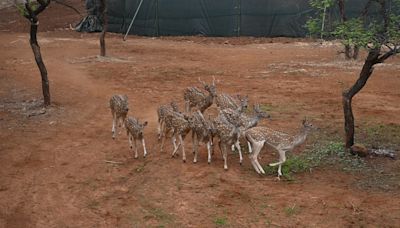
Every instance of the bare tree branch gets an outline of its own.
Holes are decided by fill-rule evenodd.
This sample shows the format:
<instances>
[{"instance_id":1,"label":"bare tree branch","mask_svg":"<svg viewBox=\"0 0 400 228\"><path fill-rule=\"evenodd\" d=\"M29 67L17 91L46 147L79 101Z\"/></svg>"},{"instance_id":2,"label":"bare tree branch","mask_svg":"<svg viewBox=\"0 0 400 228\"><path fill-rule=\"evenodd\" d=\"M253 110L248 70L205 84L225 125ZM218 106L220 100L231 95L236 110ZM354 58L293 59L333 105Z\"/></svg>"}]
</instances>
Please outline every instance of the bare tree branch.
<instances>
[{"instance_id":1,"label":"bare tree branch","mask_svg":"<svg viewBox=\"0 0 400 228\"><path fill-rule=\"evenodd\" d=\"M34 12L35 16L39 15L43 10L47 8L47 7L50 3L51 0L43 1L45 0L37 0L40 4L40 5Z\"/></svg>"},{"instance_id":2,"label":"bare tree branch","mask_svg":"<svg viewBox=\"0 0 400 228\"><path fill-rule=\"evenodd\" d=\"M78 11L80 10L78 10L74 7L62 1L58 0L52 0L55 2L59 4L69 8L71 9L81 16L84 16Z\"/></svg>"},{"instance_id":3,"label":"bare tree branch","mask_svg":"<svg viewBox=\"0 0 400 228\"><path fill-rule=\"evenodd\" d=\"M392 56L396 54L396 53L395 49L393 49L389 51L382 55L377 59L376 63L382 63L387 59Z\"/></svg>"}]
</instances>

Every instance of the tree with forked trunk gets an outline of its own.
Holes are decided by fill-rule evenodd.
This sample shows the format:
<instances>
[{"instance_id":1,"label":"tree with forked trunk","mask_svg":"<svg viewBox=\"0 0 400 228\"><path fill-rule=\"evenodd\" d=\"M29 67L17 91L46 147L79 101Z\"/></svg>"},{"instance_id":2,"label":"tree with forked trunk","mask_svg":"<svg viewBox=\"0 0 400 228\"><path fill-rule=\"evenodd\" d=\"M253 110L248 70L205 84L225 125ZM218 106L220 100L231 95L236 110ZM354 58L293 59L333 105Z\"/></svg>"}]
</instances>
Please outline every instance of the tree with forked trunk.
<instances>
[{"instance_id":1,"label":"tree with forked trunk","mask_svg":"<svg viewBox=\"0 0 400 228\"><path fill-rule=\"evenodd\" d=\"M42 0L32 1L28 0L22 5L17 5L17 7L21 13L25 18L29 20L30 24L30 45L32 49L36 63L37 63L41 76L42 86L42 90L44 101L44 106L49 106L51 103L49 82L47 74L47 70L43 61L41 54L40 47L37 40L37 34L39 22L38 15L46 9L50 3L50 0Z\"/></svg>"},{"instance_id":2,"label":"tree with forked trunk","mask_svg":"<svg viewBox=\"0 0 400 228\"><path fill-rule=\"evenodd\" d=\"M307 22L306 26L311 35L324 35L331 38L339 39L345 47L345 53L346 59L357 59L358 57L360 48L365 48L368 52L367 56L358 78L353 86L343 92L342 96L344 116L345 146L349 150L354 144L355 127L354 126L354 117L352 109L352 98L363 89L374 70L376 64L384 63L386 60L400 52L400 0L368 0L364 6L360 6L361 16L354 18L348 18L345 13L345 0L310 0L310 4L318 13ZM337 20L327 22L325 19L327 8L332 8L336 4L338 5L340 18ZM372 7L379 9L377 14L369 13ZM325 23L333 25L329 30L320 28L322 22L322 28L326 28Z\"/></svg>"},{"instance_id":3,"label":"tree with forked trunk","mask_svg":"<svg viewBox=\"0 0 400 228\"><path fill-rule=\"evenodd\" d=\"M380 12L378 18L375 18L374 22L364 26L365 28L364 40L360 41L360 43L364 43L363 47L364 47L368 50L368 54L364 62L364 64L357 80L353 86L343 92L343 105L345 128L345 146L349 151L354 144L354 137L355 133L354 122L354 117L352 109L352 99L366 84L373 72L376 64L384 63L388 59L396 54L400 53L400 16L398 12L400 12L400 0L393 1L385 0L369 0L364 10L365 15L368 15L368 9L371 5L375 5L380 8ZM389 2L392 3L389 8Z\"/></svg>"}]
</instances>

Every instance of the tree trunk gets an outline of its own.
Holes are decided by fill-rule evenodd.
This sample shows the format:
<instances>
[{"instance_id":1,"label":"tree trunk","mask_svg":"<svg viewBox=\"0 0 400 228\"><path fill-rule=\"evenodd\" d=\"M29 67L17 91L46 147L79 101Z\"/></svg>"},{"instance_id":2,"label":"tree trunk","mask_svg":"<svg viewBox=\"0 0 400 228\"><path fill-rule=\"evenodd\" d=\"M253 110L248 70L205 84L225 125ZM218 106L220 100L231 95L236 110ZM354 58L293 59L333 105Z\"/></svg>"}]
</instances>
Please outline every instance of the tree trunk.
<instances>
[{"instance_id":1,"label":"tree trunk","mask_svg":"<svg viewBox=\"0 0 400 228\"><path fill-rule=\"evenodd\" d=\"M359 46L355 45L353 49L353 56L352 56L354 60L357 60L359 55Z\"/></svg>"},{"instance_id":2,"label":"tree trunk","mask_svg":"<svg viewBox=\"0 0 400 228\"><path fill-rule=\"evenodd\" d=\"M351 54L351 46L349 45L345 45L345 59L347 60L351 59L352 55Z\"/></svg>"},{"instance_id":3,"label":"tree trunk","mask_svg":"<svg viewBox=\"0 0 400 228\"><path fill-rule=\"evenodd\" d=\"M103 25L103 29L100 35L100 56L106 56L105 38L107 29L108 22L107 19L107 14L106 16L107 9L106 0L101 0L101 12Z\"/></svg>"},{"instance_id":4,"label":"tree trunk","mask_svg":"<svg viewBox=\"0 0 400 228\"><path fill-rule=\"evenodd\" d=\"M50 94L49 83L47 75L47 71L41 56L40 47L37 41L37 37L38 21L36 20L32 20L31 22L30 37L30 44L34 54L35 60L37 64L41 74L42 85L42 89L44 100L44 105L46 106L50 105L51 101L50 98Z\"/></svg>"},{"instance_id":5,"label":"tree trunk","mask_svg":"<svg viewBox=\"0 0 400 228\"><path fill-rule=\"evenodd\" d=\"M342 97L343 95L343 106L345 125L345 146L348 150L354 143L354 118L352 110L352 99L365 85L367 81L371 75L374 69L373 66L378 63L379 55L379 49L370 50L367 58L364 63L363 67L358 79L353 86L349 89L344 91Z\"/></svg>"}]
</instances>

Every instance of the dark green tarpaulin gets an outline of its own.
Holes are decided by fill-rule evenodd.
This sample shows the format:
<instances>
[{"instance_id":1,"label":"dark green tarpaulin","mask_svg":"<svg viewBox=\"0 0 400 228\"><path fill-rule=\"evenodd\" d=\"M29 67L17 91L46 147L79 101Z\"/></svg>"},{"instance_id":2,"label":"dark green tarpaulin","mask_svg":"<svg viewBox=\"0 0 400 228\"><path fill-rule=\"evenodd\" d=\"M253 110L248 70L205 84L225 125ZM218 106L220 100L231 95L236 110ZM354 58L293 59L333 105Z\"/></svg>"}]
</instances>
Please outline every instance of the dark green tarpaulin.
<instances>
[{"instance_id":1,"label":"dark green tarpaulin","mask_svg":"<svg viewBox=\"0 0 400 228\"><path fill-rule=\"evenodd\" d=\"M308 0L144 0L132 28L130 34L153 36L178 35L232 36L257 36L276 37L280 36L293 37L304 37L306 34L305 23L309 17L315 13L309 5ZM125 33L141 0L108 0L109 32ZM363 7L368 0L353 0L351 1L346 1L346 13L348 17L359 16ZM327 12L327 17L338 17L338 9L333 9ZM87 0L90 1L99 1L97 0Z\"/></svg>"}]
</instances>

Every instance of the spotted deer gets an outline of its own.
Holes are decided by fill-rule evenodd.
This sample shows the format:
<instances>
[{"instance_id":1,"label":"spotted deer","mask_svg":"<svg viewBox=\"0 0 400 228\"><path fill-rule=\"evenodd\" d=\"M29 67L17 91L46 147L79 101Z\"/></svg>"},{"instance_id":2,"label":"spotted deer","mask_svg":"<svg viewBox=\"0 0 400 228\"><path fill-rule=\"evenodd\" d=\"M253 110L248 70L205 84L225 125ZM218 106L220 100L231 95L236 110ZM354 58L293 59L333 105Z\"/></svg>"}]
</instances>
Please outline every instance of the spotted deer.
<instances>
[{"instance_id":1,"label":"spotted deer","mask_svg":"<svg viewBox=\"0 0 400 228\"><path fill-rule=\"evenodd\" d=\"M143 158L144 157L146 157L147 153L144 137L144 132L145 125L146 127L148 123L146 120L144 123L140 123L136 118L132 117L128 117L125 121L125 125L127 132L130 147L132 150L134 145L135 157L134 155L135 159L138 158L137 140L141 140L144 152Z\"/></svg>"},{"instance_id":2,"label":"spotted deer","mask_svg":"<svg viewBox=\"0 0 400 228\"><path fill-rule=\"evenodd\" d=\"M248 104L248 96L245 96L243 97L239 95L236 96L236 98L224 93L217 95L215 100L217 107L219 107L221 110L229 108L229 109L236 110L240 113L244 112L247 108Z\"/></svg>"},{"instance_id":3,"label":"spotted deer","mask_svg":"<svg viewBox=\"0 0 400 228\"><path fill-rule=\"evenodd\" d=\"M314 128L312 124L305 119L304 119L298 134L294 136L265 127L255 127L247 130L244 134L247 140L251 145L253 149L253 153L250 154L249 157L252 164L257 173L261 174L265 174L264 170L258 161L258 156L262 148L267 145L273 148L278 151L279 155L279 162L269 164L270 166L274 166L279 165L278 170L278 180L282 175L281 166L286 160L286 153L293 151L294 148L304 143L309 132Z\"/></svg>"},{"instance_id":4,"label":"spotted deer","mask_svg":"<svg viewBox=\"0 0 400 228\"><path fill-rule=\"evenodd\" d=\"M110 107L113 118L112 129L112 138L115 139L116 133L116 128L118 124L120 126L118 127L124 126L126 117L129 110L128 105L128 97L125 95L113 95L110 100Z\"/></svg>"},{"instance_id":5,"label":"spotted deer","mask_svg":"<svg viewBox=\"0 0 400 228\"><path fill-rule=\"evenodd\" d=\"M165 119L169 111L179 112L179 109L177 104L174 101L167 105L160 105L157 111L158 117L158 139L160 140L162 136L161 135L162 130L164 126Z\"/></svg>"},{"instance_id":6,"label":"spotted deer","mask_svg":"<svg viewBox=\"0 0 400 228\"><path fill-rule=\"evenodd\" d=\"M192 142L193 146L194 158L193 162L195 163L197 162L199 141L200 142L206 143L208 152L208 163L210 164L211 160L211 156L212 136L212 125L211 121L206 120L201 112L199 110L196 112L194 112L189 123L192 133Z\"/></svg>"},{"instance_id":7,"label":"spotted deer","mask_svg":"<svg viewBox=\"0 0 400 228\"><path fill-rule=\"evenodd\" d=\"M257 104L253 106L254 114L251 116L245 114L229 108L222 110L221 111L229 122L233 124L237 123L240 127L240 131L242 134L247 130L256 126L260 120L266 118L270 118L270 115L260 109L259 104ZM242 164L243 158L240 148L240 145L239 140L245 136L241 135L237 142L233 143L231 147L232 151L234 151L235 147L238 149L240 158L240 164ZM248 147L250 154L252 151L252 149L250 144L248 142Z\"/></svg>"},{"instance_id":8,"label":"spotted deer","mask_svg":"<svg viewBox=\"0 0 400 228\"><path fill-rule=\"evenodd\" d=\"M227 162L227 156L228 154L227 147L238 142L238 138L240 137L240 129L238 124L233 124L228 121L222 112L220 112L219 116L214 119L213 122L213 129L215 129L215 136L220 139L219 140L218 144L224 160L224 169L226 170L228 169ZM241 154L240 147L241 146L238 146L239 150L240 155Z\"/></svg>"},{"instance_id":9,"label":"spotted deer","mask_svg":"<svg viewBox=\"0 0 400 228\"><path fill-rule=\"evenodd\" d=\"M214 77L213 81L211 85L209 85L199 79L200 83L202 83L204 87L204 89L208 92L207 96L204 92L199 89L195 87L190 87L185 89L184 93L185 107L185 111L190 114L191 108L196 107L202 114L209 107L213 104L214 99L216 96L216 92L215 79Z\"/></svg>"},{"instance_id":10,"label":"spotted deer","mask_svg":"<svg viewBox=\"0 0 400 228\"><path fill-rule=\"evenodd\" d=\"M161 150L162 151L163 149L165 138L168 133L172 131L172 141L174 145L174 150L172 154L173 158L180 147L182 147L182 156L183 162L186 162L186 157L184 145L184 139L191 129L190 126L190 117L186 115L179 112L170 111L167 115L165 121L165 126L162 133ZM178 136L179 141L178 145L175 145L175 137Z\"/></svg>"}]
</instances>

